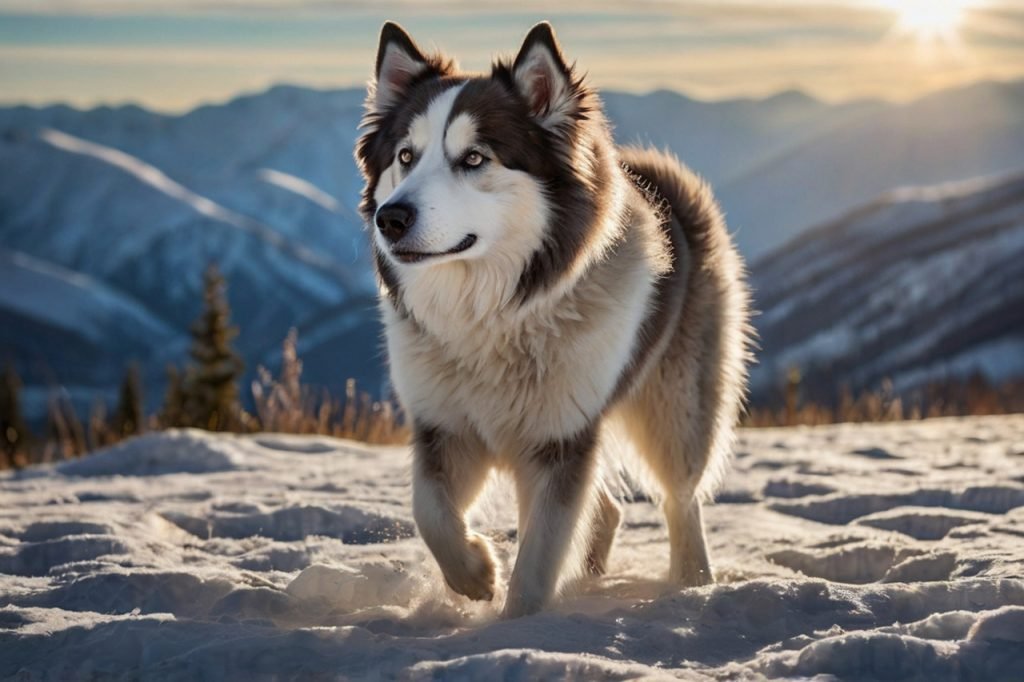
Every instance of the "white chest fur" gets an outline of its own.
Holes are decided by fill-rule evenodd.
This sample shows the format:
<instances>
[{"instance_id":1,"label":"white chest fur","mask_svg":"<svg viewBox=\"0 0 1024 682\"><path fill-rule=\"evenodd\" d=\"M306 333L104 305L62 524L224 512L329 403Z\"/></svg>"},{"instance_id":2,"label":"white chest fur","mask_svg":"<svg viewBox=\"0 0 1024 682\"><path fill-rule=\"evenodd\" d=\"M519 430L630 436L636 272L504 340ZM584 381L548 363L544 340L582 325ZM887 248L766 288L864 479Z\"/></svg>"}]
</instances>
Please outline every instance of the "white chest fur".
<instances>
[{"instance_id":1,"label":"white chest fur","mask_svg":"<svg viewBox=\"0 0 1024 682\"><path fill-rule=\"evenodd\" d=\"M503 306L481 315L474 303L487 294L473 287L487 285L486 277L479 277L465 268L432 275L427 270L405 294L413 318L401 317L387 302L383 304L393 384L405 407L416 420L453 429L474 428L496 452L572 436L589 423L604 409L624 368L629 362L651 299L656 275L650 263L636 253L619 253L615 263L598 263L569 293L556 297L545 295L523 307Z\"/></svg>"}]
</instances>

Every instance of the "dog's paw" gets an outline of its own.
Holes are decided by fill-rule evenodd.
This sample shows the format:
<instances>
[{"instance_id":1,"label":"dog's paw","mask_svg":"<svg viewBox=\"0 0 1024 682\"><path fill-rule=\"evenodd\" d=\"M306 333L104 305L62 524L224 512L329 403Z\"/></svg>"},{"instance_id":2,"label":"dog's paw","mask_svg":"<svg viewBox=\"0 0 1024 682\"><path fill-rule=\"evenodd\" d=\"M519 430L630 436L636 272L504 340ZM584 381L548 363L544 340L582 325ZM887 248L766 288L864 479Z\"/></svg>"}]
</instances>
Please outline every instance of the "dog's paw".
<instances>
[{"instance_id":1,"label":"dog's paw","mask_svg":"<svg viewBox=\"0 0 1024 682\"><path fill-rule=\"evenodd\" d=\"M460 564L444 571L446 582L453 590L473 600L484 601L492 601L495 591L496 565L490 545L482 536L474 535L467 540L467 551Z\"/></svg>"},{"instance_id":2,"label":"dog's paw","mask_svg":"<svg viewBox=\"0 0 1024 682\"><path fill-rule=\"evenodd\" d=\"M669 578L669 582L682 588L699 587L713 584L715 580L710 567L694 566L670 567Z\"/></svg>"},{"instance_id":3,"label":"dog's paw","mask_svg":"<svg viewBox=\"0 0 1024 682\"><path fill-rule=\"evenodd\" d=\"M513 619L533 614L541 610L544 606L545 600L541 595L533 594L535 595L528 594L520 590L515 590L510 588L502 613L502 617L508 619Z\"/></svg>"}]
</instances>

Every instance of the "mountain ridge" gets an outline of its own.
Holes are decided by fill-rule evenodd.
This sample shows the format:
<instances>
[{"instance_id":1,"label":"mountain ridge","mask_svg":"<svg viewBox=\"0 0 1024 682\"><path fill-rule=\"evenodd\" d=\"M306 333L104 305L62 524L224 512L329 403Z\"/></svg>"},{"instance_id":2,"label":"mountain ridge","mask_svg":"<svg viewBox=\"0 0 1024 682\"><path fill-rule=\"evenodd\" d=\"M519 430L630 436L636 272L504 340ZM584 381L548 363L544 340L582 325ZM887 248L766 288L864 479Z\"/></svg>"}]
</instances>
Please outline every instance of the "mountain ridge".
<instances>
[{"instance_id":1,"label":"mountain ridge","mask_svg":"<svg viewBox=\"0 0 1024 682\"><path fill-rule=\"evenodd\" d=\"M752 280L762 312L757 321L762 347L762 364L754 369L752 380L755 396L778 390L790 368L799 367L808 396L823 403L835 400L840 383L855 391L876 386L884 379L891 379L897 391L920 390L929 382L979 372L995 385L1024 375L1024 172L1003 177L927 188L903 188L798 237L752 266Z\"/></svg>"},{"instance_id":2,"label":"mountain ridge","mask_svg":"<svg viewBox=\"0 0 1024 682\"><path fill-rule=\"evenodd\" d=\"M277 346L292 325L315 336L315 343L299 340L317 359L305 363L310 383L338 389L350 373L376 391L384 376L376 311L368 304L377 293L368 254L366 233L356 209L362 181L352 156L365 94L360 89L325 90L286 85L169 115L133 105L84 109L61 105L0 107L0 167L19 169L0 178L0 238L4 247L89 277L144 304L171 328L184 331L198 311L202 272L212 260L221 263L248 367L274 363ZM762 99L700 101L666 89L643 95L603 93L619 143L641 141L670 149L717 187L732 232L757 271L764 256L778 248L790 248L802 211L828 210L827 221L878 198L861 197L883 177L888 183L880 191L915 183L922 174L943 180L963 180L965 168L1003 174L1006 158L1024 158L1024 81L993 82L936 93L902 105L876 101L828 103L799 92L785 91ZM963 137L985 141L985 147L966 165L955 159L943 164L940 156L899 157L900 172L888 175L873 172L879 151L861 141L880 125L886 140L900 134L919 109L962 111L966 102L997 101L998 111L981 111L981 130L972 130L973 118L944 114L943 125L913 139L945 144L933 131L961 125ZM28 368L28 383L45 383L74 370L56 353L45 376ZM838 170L857 180L854 184L828 181ZM111 358L125 356L117 338L109 339ZM108 388L119 380L112 370L99 382ZM178 343L169 359L182 360L185 344ZM149 368L153 382L160 382L161 367ZM813 201L805 201L809 188L817 187ZM260 229L238 230L231 223Z\"/></svg>"}]
</instances>

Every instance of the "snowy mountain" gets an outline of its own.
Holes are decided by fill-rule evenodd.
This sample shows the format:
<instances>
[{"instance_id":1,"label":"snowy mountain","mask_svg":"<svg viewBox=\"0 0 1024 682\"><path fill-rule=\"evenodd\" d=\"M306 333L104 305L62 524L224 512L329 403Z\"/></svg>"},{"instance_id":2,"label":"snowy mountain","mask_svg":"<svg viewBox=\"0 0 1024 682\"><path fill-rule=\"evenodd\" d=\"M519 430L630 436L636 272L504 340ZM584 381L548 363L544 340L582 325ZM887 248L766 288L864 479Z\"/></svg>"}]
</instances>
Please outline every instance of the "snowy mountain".
<instances>
[{"instance_id":1,"label":"snowy mountain","mask_svg":"<svg viewBox=\"0 0 1024 682\"><path fill-rule=\"evenodd\" d=\"M187 342L181 331L171 327L137 300L87 275L45 262L19 252L0 249L0 307L4 323L0 325L0 349L28 378L42 377L31 383L24 396L26 412L32 415L44 414L50 395L41 385L61 384L67 387L79 410L86 409L95 397L111 398L114 386L110 380L124 373L126 358L133 358L150 371L159 370L167 360L182 352Z\"/></svg>"},{"instance_id":2,"label":"snowy mountain","mask_svg":"<svg viewBox=\"0 0 1024 682\"><path fill-rule=\"evenodd\" d=\"M757 304L763 312L756 320L763 350L753 376L754 396L779 385L788 367L800 367L806 391L821 401L835 398L835 387L844 381L855 391L889 377L900 392L949 375L964 376L979 370L995 383L1024 376L1024 173L1010 177L895 191L833 222L800 236L752 267Z\"/></svg>"},{"instance_id":3,"label":"snowy mountain","mask_svg":"<svg viewBox=\"0 0 1024 682\"><path fill-rule=\"evenodd\" d=\"M158 395L163 362L181 359L187 347L184 332L199 311L201 276L209 262L217 262L226 276L241 349L250 370L260 363L273 363L288 327L298 326L307 379L338 390L350 375L372 391L380 388L383 374L372 277L363 230L355 209L361 181L352 157L363 96L362 90L322 91L283 86L175 117L131 106L80 111L65 106L0 108L0 244L11 256L78 277L81 288L100 287L98 298L121 297L173 336L154 334L148 343L117 333L115 324L92 346L106 357L143 361L152 394ZM741 248L754 255L781 244L804 224L838 215L886 188L922 181L950 181L1024 164L1024 82L951 90L905 106L869 101L835 105L789 91L764 100L697 101L665 90L641 96L610 92L604 97L619 140L668 147L716 184ZM68 344L30 344L24 312L0 296L0 317L7 322L0 362L14 356L27 384L40 388L70 382L84 371ZM107 391L120 379L112 364L96 361L88 385ZM11 289L14 275L0 271L0 289Z\"/></svg>"},{"instance_id":4,"label":"snowy mountain","mask_svg":"<svg viewBox=\"0 0 1024 682\"><path fill-rule=\"evenodd\" d=\"M65 269L82 276L83 287L100 286L131 300L161 325L181 337L199 311L202 274L209 263L216 261L228 280L234 319L241 329L238 343L250 369L270 359L289 328L323 317L328 310L357 307L342 318L357 337L376 337L378 326L374 307L366 301L375 292L361 225L347 198L355 198L360 184L351 154L362 95L279 88L264 94L198 110L181 117L168 117L131 107L80 112L66 107L0 109L0 167L18 170L0 177L0 239L6 249L53 269ZM8 310L5 297L0 306L4 318L14 321L8 335L24 339L3 343L1 356L14 356L28 386L70 383L82 365L70 346L34 345L16 310ZM93 362L92 386L115 386L126 359L134 358L145 364L150 384L159 384L164 362L181 359L188 345L183 340L169 348L164 337L155 333L142 345L130 343L115 327L93 346L118 363ZM382 370L375 356L364 352L358 360L344 347L321 365L306 364L318 384L338 389L352 375L370 390L379 390ZM2 288L15 285L6 271L0 277ZM31 362L18 345L30 345Z\"/></svg>"}]
</instances>

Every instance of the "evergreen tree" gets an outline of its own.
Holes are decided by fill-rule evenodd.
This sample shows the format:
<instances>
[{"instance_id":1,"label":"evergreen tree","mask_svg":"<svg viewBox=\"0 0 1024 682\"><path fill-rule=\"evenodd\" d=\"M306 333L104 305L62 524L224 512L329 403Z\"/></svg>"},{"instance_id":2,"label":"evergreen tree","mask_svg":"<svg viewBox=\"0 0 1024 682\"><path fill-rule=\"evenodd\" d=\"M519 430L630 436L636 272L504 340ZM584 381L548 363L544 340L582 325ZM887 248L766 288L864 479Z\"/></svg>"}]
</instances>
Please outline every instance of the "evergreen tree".
<instances>
[{"instance_id":1,"label":"evergreen tree","mask_svg":"<svg viewBox=\"0 0 1024 682\"><path fill-rule=\"evenodd\" d=\"M28 446L31 435L21 413L20 398L21 382L13 366L9 363L0 382L0 451L4 457L0 464L0 468L7 466L14 466L27 457Z\"/></svg>"},{"instance_id":2,"label":"evergreen tree","mask_svg":"<svg viewBox=\"0 0 1024 682\"><path fill-rule=\"evenodd\" d=\"M236 430L242 426L242 416L238 398L237 383L243 371L243 362L231 346L231 342L237 335L237 330L230 325L230 310L225 294L226 284L215 266L211 264L204 277L204 310L191 329L193 342L190 354L194 362L185 379L185 416L190 425L213 431Z\"/></svg>"},{"instance_id":3,"label":"evergreen tree","mask_svg":"<svg viewBox=\"0 0 1024 682\"><path fill-rule=\"evenodd\" d=\"M113 428L118 438L124 438L141 433L144 429L144 412L138 365L132 362L128 368L121 385L118 405L114 417Z\"/></svg>"}]
</instances>

